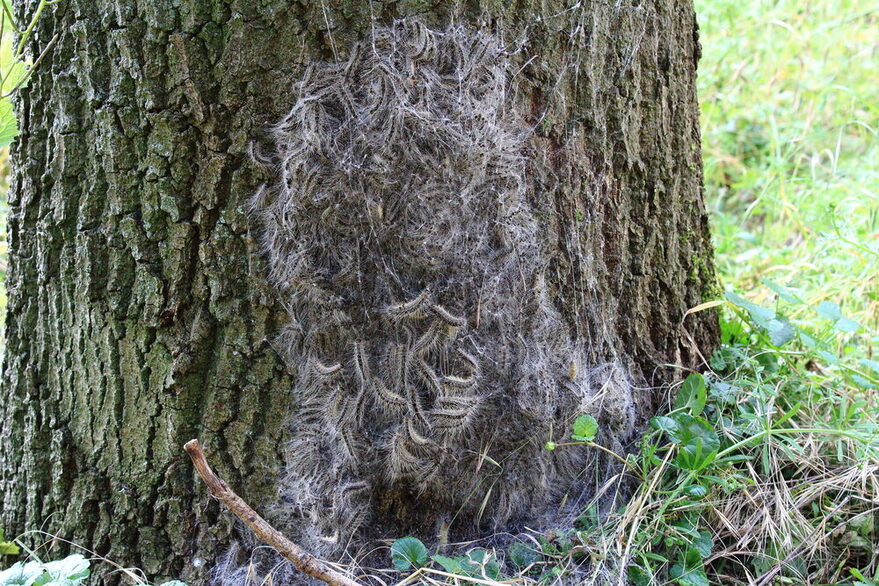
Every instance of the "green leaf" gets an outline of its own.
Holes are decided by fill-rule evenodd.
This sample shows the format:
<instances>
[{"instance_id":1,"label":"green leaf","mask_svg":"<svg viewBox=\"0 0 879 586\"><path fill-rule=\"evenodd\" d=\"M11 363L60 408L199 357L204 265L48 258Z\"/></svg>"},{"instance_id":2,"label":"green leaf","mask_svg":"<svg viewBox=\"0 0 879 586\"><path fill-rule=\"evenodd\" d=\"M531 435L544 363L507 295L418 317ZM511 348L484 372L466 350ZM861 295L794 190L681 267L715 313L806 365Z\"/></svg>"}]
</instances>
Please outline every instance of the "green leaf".
<instances>
[{"instance_id":1,"label":"green leaf","mask_svg":"<svg viewBox=\"0 0 879 586\"><path fill-rule=\"evenodd\" d=\"M536 563L542 559L542 554L525 543L520 541L516 541L510 546L508 552L511 560L518 568L524 568Z\"/></svg>"},{"instance_id":2,"label":"green leaf","mask_svg":"<svg viewBox=\"0 0 879 586\"><path fill-rule=\"evenodd\" d=\"M705 406L707 395L707 391L704 377L700 374L696 373L691 373L683 382L680 387L676 396L675 405L676 408L688 408L694 416L700 415Z\"/></svg>"},{"instance_id":3,"label":"green leaf","mask_svg":"<svg viewBox=\"0 0 879 586\"><path fill-rule=\"evenodd\" d=\"M780 297L783 300L793 304L802 304L803 302L792 290L766 278L760 278L761 282Z\"/></svg>"},{"instance_id":4,"label":"green leaf","mask_svg":"<svg viewBox=\"0 0 879 586\"><path fill-rule=\"evenodd\" d=\"M492 579L496 580L500 578L500 568L497 562L489 552L483 549L475 549L468 553L467 557L477 566L470 570L470 576L475 577L481 576L484 570L485 575Z\"/></svg>"},{"instance_id":5,"label":"green leaf","mask_svg":"<svg viewBox=\"0 0 879 586\"><path fill-rule=\"evenodd\" d=\"M710 586L704 567L701 556L697 550L693 548L688 548L682 560L672 566L669 572L669 577L673 579L681 586Z\"/></svg>"},{"instance_id":6,"label":"green leaf","mask_svg":"<svg viewBox=\"0 0 879 586\"><path fill-rule=\"evenodd\" d=\"M716 433L707 421L681 413L674 415L676 429L667 432L671 441L679 446L678 454L675 460L676 464L682 468L690 470L698 470L708 465L713 460L720 448L720 442Z\"/></svg>"},{"instance_id":7,"label":"green leaf","mask_svg":"<svg viewBox=\"0 0 879 586\"><path fill-rule=\"evenodd\" d=\"M668 416L655 416L650 421L651 426L660 431L663 431L670 434L678 429L676 420Z\"/></svg>"},{"instance_id":8,"label":"green leaf","mask_svg":"<svg viewBox=\"0 0 879 586\"><path fill-rule=\"evenodd\" d=\"M653 582L653 576L646 571L636 566L630 566L628 573L629 582L634 586L650 586Z\"/></svg>"},{"instance_id":9,"label":"green leaf","mask_svg":"<svg viewBox=\"0 0 879 586\"><path fill-rule=\"evenodd\" d=\"M746 300L740 296L732 292L726 292L725 298L735 305L747 311L755 324L765 329L769 321L776 318L776 314L774 310L760 306Z\"/></svg>"},{"instance_id":10,"label":"green leaf","mask_svg":"<svg viewBox=\"0 0 879 586\"><path fill-rule=\"evenodd\" d=\"M0 98L0 147L5 147L12 143L18 133L17 121L13 109L11 102L8 98Z\"/></svg>"},{"instance_id":11,"label":"green leaf","mask_svg":"<svg viewBox=\"0 0 879 586\"><path fill-rule=\"evenodd\" d=\"M451 558L437 554L430 557L433 560L442 566L444 570L452 574L463 575L464 571L461 560L460 558Z\"/></svg>"},{"instance_id":12,"label":"green leaf","mask_svg":"<svg viewBox=\"0 0 879 586\"><path fill-rule=\"evenodd\" d=\"M391 549L392 562L395 569L399 571L422 567L428 563L429 557L427 549L419 539L410 536L399 539L392 544Z\"/></svg>"},{"instance_id":13,"label":"green leaf","mask_svg":"<svg viewBox=\"0 0 879 586\"><path fill-rule=\"evenodd\" d=\"M695 484L687 487L683 492L685 494L692 497L697 498L701 498L707 495L708 490L702 485Z\"/></svg>"},{"instance_id":14,"label":"green leaf","mask_svg":"<svg viewBox=\"0 0 879 586\"><path fill-rule=\"evenodd\" d=\"M692 546L699 554L703 559L710 556L713 548L713 540L711 534L705 531L699 531L698 537L693 541Z\"/></svg>"},{"instance_id":15,"label":"green leaf","mask_svg":"<svg viewBox=\"0 0 879 586\"><path fill-rule=\"evenodd\" d=\"M842 317L834 323L834 328L839 331L847 333L852 333L856 332L861 329L861 325L857 322L849 318L845 317Z\"/></svg>"},{"instance_id":16,"label":"green leaf","mask_svg":"<svg viewBox=\"0 0 879 586\"><path fill-rule=\"evenodd\" d=\"M0 528L0 555L18 555L20 552L19 547L13 542L5 541L5 536L4 532L2 528Z\"/></svg>"},{"instance_id":17,"label":"green leaf","mask_svg":"<svg viewBox=\"0 0 879 586\"><path fill-rule=\"evenodd\" d=\"M590 415L580 415L575 421L572 427L573 432L572 437L575 441L592 441L598 433L598 425L596 419Z\"/></svg>"},{"instance_id":18,"label":"green leaf","mask_svg":"<svg viewBox=\"0 0 879 586\"><path fill-rule=\"evenodd\" d=\"M859 360L860 363L878 374L879 374L879 362L869 359L863 358Z\"/></svg>"},{"instance_id":19,"label":"green leaf","mask_svg":"<svg viewBox=\"0 0 879 586\"><path fill-rule=\"evenodd\" d=\"M29 586L33 584L35 580L44 574L44 570L42 564L38 562L30 562L26 563L18 562L6 570L0 572L0 586Z\"/></svg>"},{"instance_id":20,"label":"green leaf","mask_svg":"<svg viewBox=\"0 0 879 586\"><path fill-rule=\"evenodd\" d=\"M821 316L832 321L836 321L843 317L840 308L836 303L829 301L823 301L816 307L816 312Z\"/></svg>"},{"instance_id":21,"label":"green leaf","mask_svg":"<svg viewBox=\"0 0 879 586\"><path fill-rule=\"evenodd\" d=\"M20 548L13 542L0 542L0 555L18 555L20 552Z\"/></svg>"},{"instance_id":22,"label":"green leaf","mask_svg":"<svg viewBox=\"0 0 879 586\"><path fill-rule=\"evenodd\" d=\"M775 346L783 346L793 339L796 335L796 331L788 319L780 316L779 318L771 320L767 323L766 328L770 338L770 343Z\"/></svg>"},{"instance_id":23,"label":"green leaf","mask_svg":"<svg viewBox=\"0 0 879 586\"><path fill-rule=\"evenodd\" d=\"M42 564L46 573L34 582L34 586L77 586L90 575L90 561L80 554L73 554L63 559L49 562Z\"/></svg>"}]
</instances>

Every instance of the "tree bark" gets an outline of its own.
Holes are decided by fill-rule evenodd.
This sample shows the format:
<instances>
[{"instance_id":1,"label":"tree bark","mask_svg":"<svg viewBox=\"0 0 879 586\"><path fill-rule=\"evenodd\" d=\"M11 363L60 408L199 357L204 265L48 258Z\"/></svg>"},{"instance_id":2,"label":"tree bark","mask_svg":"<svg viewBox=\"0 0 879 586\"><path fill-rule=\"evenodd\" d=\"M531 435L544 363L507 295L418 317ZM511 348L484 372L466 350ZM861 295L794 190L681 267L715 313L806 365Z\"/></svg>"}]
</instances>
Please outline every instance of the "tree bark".
<instances>
[{"instance_id":1,"label":"tree bark","mask_svg":"<svg viewBox=\"0 0 879 586\"><path fill-rule=\"evenodd\" d=\"M14 173L10 192L7 342L0 407L0 496L5 534L41 528L88 547L123 565L141 567L151 579L179 577L199 584L233 537L232 519L204 494L181 446L195 436L209 447L219 474L256 509L274 503L298 402L297 376L272 347L289 316L268 276L271 268L259 252L256 222L246 212L251 195L273 175L249 157L251 143L289 112L296 99L293 89L310 62L344 62L354 44L397 19L414 17L439 31L452 20L499 37L510 47L516 107L533 131L527 139L527 196L536 218L557 240L545 278L553 304L572 336L586 348L582 369L622 359L634 380L651 388L675 377L673 366L695 367L717 340L716 316L707 311L682 319L687 309L710 299L716 288L702 188L695 72L700 50L692 4L678 0L654 0L623 3L471 0L455 2L333 0L293 3L283 0L64 0L40 22L32 42L36 48L57 33L60 39L18 99L21 133L13 151ZM638 424L651 414L659 395L647 388L634 397ZM407 520L396 519L387 526L403 531ZM120 578L102 574L103 584Z\"/></svg>"}]
</instances>

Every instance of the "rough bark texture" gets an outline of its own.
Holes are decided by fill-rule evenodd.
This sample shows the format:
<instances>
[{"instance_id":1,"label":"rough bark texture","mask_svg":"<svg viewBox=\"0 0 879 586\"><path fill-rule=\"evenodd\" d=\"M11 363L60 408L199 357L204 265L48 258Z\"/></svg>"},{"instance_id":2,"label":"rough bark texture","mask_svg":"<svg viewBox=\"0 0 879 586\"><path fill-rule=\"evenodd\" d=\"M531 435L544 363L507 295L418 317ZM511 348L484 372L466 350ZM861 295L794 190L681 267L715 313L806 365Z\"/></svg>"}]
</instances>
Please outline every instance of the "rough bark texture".
<instances>
[{"instance_id":1,"label":"rough bark texture","mask_svg":"<svg viewBox=\"0 0 879 586\"><path fill-rule=\"evenodd\" d=\"M256 247L245 205L260 184L273 179L247 155L250 142L287 113L295 100L292 89L310 61L338 61L375 26L412 15L440 29L453 17L473 28L486 27L512 48L519 107L535 130L528 143L530 199L560 238L546 277L554 305L571 330L589 349L588 366L623 356L631 360L632 375L655 385L669 380L670 372L657 365L697 363L693 342L707 352L716 339L716 326L709 312L687 318L688 338L679 327L685 310L707 299L714 287L711 249L703 205L695 76L699 50L692 5L678 0L631 1L623 3L538 1L396 2L252 0L65 0L38 26L35 45L58 33L61 38L19 99L21 136L14 150L15 171L10 196L10 271L4 387L0 397L0 495L7 536L33 527L49 530L156 578L179 577L198 583L231 538L232 521L205 497L181 448L186 439L200 438L221 476L256 508L274 502L287 421L296 410L293 377L271 345L287 318L267 280L268 270ZM640 415L649 413L656 395L647 389L639 399Z\"/></svg>"}]
</instances>

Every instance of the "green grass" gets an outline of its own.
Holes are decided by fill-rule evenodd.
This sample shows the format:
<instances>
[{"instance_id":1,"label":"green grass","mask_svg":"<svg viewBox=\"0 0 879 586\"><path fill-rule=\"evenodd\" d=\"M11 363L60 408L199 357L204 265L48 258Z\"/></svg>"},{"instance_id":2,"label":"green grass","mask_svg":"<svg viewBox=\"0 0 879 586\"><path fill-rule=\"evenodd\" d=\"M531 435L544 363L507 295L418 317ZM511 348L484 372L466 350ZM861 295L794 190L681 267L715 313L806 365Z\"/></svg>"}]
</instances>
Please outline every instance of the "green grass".
<instances>
[{"instance_id":1,"label":"green grass","mask_svg":"<svg viewBox=\"0 0 879 586\"><path fill-rule=\"evenodd\" d=\"M706 377L705 405L696 418L710 425L720 441L718 459L697 472L675 469L673 454L683 446L670 434L648 433L639 460L644 479L631 505L602 529L608 543L627 541L622 560L638 583L722 584L874 584L879 536L879 440L879 413L874 396L879 383L879 336L879 89L879 3L838 0L784 1L697 0L703 50L699 81L706 191L721 278L729 292L724 308L724 348L712 357Z\"/></svg>"},{"instance_id":2,"label":"green grass","mask_svg":"<svg viewBox=\"0 0 879 586\"><path fill-rule=\"evenodd\" d=\"M723 281L758 301L764 301L771 293L757 281L764 276L801 290L807 301L836 300L866 328L875 331L879 322L879 94L879 3L844 0L753 1L701 0L697 2L703 47L699 87L701 102L706 195L712 218L718 265Z\"/></svg>"}]
</instances>

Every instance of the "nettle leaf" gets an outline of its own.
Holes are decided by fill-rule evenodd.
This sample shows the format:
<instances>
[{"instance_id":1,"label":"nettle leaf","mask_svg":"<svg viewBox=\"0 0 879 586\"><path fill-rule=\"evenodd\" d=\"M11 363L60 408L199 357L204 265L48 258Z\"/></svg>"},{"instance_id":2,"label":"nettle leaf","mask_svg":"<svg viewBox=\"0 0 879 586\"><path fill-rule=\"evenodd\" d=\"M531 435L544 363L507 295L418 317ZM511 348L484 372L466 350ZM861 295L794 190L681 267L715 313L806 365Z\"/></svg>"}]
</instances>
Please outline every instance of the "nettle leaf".
<instances>
[{"instance_id":1,"label":"nettle leaf","mask_svg":"<svg viewBox=\"0 0 879 586\"><path fill-rule=\"evenodd\" d=\"M700 374L696 373L691 373L683 382L680 387L676 396L675 407L680 408L686 407L691 411L692 415L697 416L702 412L706 403L707 395L707 390L704 377Z\"/></svg>"},{"instance_id":2,"label":"nettle leaf","mask_svg":"<svg viewBox=\"0 0 879 586\"><path fill-rule=\"evenodd\" d=\"M429 556L428 551L424 544L417 538L410 536L395 540L391 547L391 555L394 568L399 571L403 571L413 568L418 568L426 565L429 560Z\"/></svg>"},{"instance_id":3,"label":"nettle leaf","mask_svg":"<svg viewBox=\"0 0 879 586\"><path fill-rule=\"evenodd\" d=\"M703 559L710 556L713 548L713 539L710 533L703 531L699 531L698 536L694 540L692 544L693 549L695 549Z\"/></svg>"},{"instance_id":4,"label":"nettle leaf","mask_svg":"<svg viewBox=\"0 0 879 586\"><path fill-rule=\"evenodd\" d=\"M598 430L598 424L595 418L590 415L580 415L575 421L572 427L573 432L571 437L576 441L591 441L596 437Z\"/></svg>"}]
</instances>

